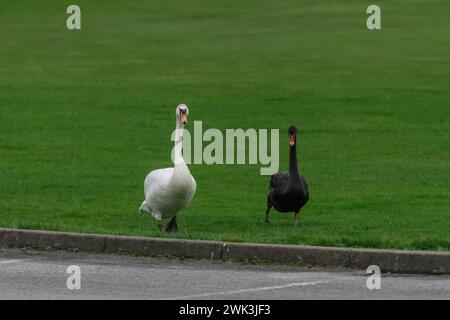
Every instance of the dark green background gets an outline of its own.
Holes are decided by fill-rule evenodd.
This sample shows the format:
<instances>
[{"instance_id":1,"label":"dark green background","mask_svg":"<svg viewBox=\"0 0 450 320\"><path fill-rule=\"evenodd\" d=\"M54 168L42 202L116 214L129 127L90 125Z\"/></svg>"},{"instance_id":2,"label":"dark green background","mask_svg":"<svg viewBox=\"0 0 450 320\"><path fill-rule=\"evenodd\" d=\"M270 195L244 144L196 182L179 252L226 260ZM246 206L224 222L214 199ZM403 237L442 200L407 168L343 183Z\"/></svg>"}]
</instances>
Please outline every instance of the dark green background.
<instances>
[{"instance_id":1,"label":"dark green background","mask_svg":"<svg viewBox=\"0 0 450 320\"><path fill-rule=\"evenodd\" d=\"M137 210L143 198L143 179L150 170L170 166L171 134L175 124L174 111L177 103L189 104L191 120L202 120L204 128L280 128L281 170L287 170L288 150L285 131L291 122L300 128L299 166L310 185L311 200L302 212L299 228L294 228L292 215L273 213L269 227L263 224L268 177L259 175L259 166L220 166L190 165L199 189L193 202L180 216L178 237L185 238L345 246L433 249L450 250L450 1L377 1L382 10L382 31L369 31L366 27L368 1L308 1L304 0L204 1L77 1L82 11L82 31L66 30L66 7L73 2L57 1L21 1L1 0L0 10L0 227L10 227L134 235L162 236L151 218L138 215Z\"/></svg>"}]
</instances>

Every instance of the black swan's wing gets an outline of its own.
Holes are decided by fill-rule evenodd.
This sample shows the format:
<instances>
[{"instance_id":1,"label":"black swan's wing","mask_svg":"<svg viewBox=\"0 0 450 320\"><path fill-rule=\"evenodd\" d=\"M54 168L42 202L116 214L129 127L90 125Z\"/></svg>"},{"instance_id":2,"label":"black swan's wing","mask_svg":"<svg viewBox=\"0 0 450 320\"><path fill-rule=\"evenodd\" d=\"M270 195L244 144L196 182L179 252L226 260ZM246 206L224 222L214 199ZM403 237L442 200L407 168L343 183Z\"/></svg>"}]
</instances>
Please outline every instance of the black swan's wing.
<instances>
[{"instance_id":1,"label":"black swan's wing","mask_svg":"<svg viewBox=\"0 0 450 320\"><path fill-rule=\"evenodd\" d=\"M281 172L283 173L278 173L271 176L271 179L269 189L272 190L272 189L281 191L285 189L287 185L288 181L289 173L287 172Z\"/></svg>"},{"instance_id":2,"label":"black swan's wing","mask_svg":"<svg viewBox=\"0 0 450 320\"><path fill-rule=\"evenodd\" d=\"M303 190L307 191L305 192L308 193L308 185L306 181L303 176L300 176L300 180L302 185Z\"/></svg>"},{"instance_id":3,"label":"black swan's wing","mask_svg":"<svg viewBox=\"0 0 450 320\"><path fill-rule=\"evenodd\" d=\"M307 183L303 176L300 176L300 178L303 188L305 195L305 199L304 203L306 204L308 202L309 198L308 184Z\"/></svg>"}]
</instances>

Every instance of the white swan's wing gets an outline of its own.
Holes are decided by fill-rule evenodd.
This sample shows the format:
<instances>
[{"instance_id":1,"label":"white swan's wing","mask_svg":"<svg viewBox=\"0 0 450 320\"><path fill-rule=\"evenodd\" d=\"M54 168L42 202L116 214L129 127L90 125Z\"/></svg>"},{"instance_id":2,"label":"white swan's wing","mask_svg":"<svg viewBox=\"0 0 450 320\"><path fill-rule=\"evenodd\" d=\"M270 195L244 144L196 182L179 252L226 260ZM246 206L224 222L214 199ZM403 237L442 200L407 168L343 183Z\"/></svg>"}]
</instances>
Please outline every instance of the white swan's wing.
<instances>
[{"instance_id":1,"label":"white swan's wing","mask_svg":"<svg viewBox=\"0 0 450 320\"><path fill-rule=\"evenodd\" d=\"M196 187L197 189L196 182L193 176L191 175L192 182L191 191L191 195L188 203L190 203L196 192Z\"/></svg>"},{"instance_id":2,"label":"white swan's wing","mask_svg":"<svg viewBox=\"0 0 450 320\"><path fill-rule=\"evenodd\" d=\"M150 172L145 179L144 184L144 193L146 196L151 189L159 188L163 188L168 185L172 175L174 169L172 168L166 168L164 169L158 169Z\"/></svg>"},{"instance_id":3,"label":"white swan's wing","mask_svg":"<svg viewBox=\"0 0 450 320\"><path fill-rule=\"evenodd\" d=\"M154 218L159 221L163 216L165 212L164 204L167 203L167 189L173 172L173 168L168 168L162 169L155 170L149 173L145 179L144 184L145 205L149 210L139 210L146 212L151 213Z\"/></svg>"}]
</instances>

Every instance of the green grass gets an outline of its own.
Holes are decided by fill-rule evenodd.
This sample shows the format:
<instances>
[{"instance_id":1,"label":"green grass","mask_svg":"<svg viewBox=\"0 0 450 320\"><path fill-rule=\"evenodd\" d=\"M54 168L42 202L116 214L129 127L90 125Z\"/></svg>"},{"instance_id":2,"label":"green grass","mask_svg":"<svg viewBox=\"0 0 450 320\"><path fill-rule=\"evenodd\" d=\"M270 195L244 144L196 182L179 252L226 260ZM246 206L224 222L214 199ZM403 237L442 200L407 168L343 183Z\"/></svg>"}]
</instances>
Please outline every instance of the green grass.
<instances>
[{"instance_id":1,"label":"green grass","mask_svg":"<svg viewBox=\"0 0 450 320\"><path fill-rule=\"evenodd\" d=\"M169 166L175 105L183 102L190 106L191 120L203 120L203 128L281 128L281 170L287 170L288 152L285 131L291 122L300 127L299 165L310 186L310 202L301 213L301 227L294 227L292 215L272 212L270 226L263 225L268 177L259 175L259 166L191 165L190 170L197 180L198 190L193 202L180 216L178 238L184 238L315 245L450 250L450 1L444 0L421 1L417 0L376 1L382 7L382 31L370 31L365 27L366 9L371 1L253 0L244 2L139 0L131 1L77 1L82 11L82 31L69 31L65 28L66 8L71 3L62 1L24 1L2 0L0 4L0 213L0 227L168 237L158 231L150 217L141 217L136 211L143 199L143 180L148 171Z\"/></svg>"}]
</instances>

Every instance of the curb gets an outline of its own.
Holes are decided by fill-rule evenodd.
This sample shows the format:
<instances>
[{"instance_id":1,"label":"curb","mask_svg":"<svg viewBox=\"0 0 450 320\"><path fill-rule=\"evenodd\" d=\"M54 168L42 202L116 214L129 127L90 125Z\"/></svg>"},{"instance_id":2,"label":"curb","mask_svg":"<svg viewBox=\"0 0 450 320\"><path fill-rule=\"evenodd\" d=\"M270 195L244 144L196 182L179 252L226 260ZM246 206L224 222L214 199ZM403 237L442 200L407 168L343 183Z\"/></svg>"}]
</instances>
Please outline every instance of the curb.
<instances>
[{"instance_id":1,"label":"curb","mask_svg":"<svg viewBox=\"0 0 450 320\"><path fill-rule=\"evenodd\" d=\"M168 239L160 238L102 235L78 233L54 232L0 228L0 247L25 248L75 250L102 253L129 254L155 256L177 256L200 259L211 259L229 261L256 261L305 265L336 267L345 267L359 269L365 269L371 265L378 265L382 272L428 274L450 274L450 252L428 251L416 251L373 249L342 248L332 247L236 243L231 243L216 241Z\"/></svg>"}]
</instances>

